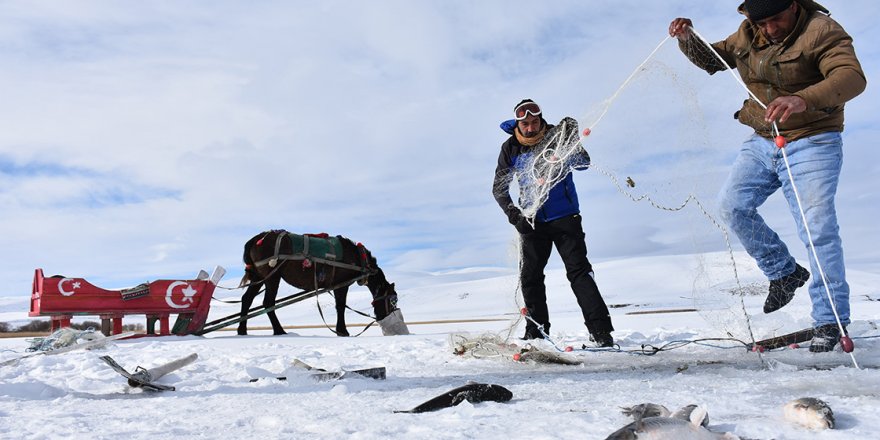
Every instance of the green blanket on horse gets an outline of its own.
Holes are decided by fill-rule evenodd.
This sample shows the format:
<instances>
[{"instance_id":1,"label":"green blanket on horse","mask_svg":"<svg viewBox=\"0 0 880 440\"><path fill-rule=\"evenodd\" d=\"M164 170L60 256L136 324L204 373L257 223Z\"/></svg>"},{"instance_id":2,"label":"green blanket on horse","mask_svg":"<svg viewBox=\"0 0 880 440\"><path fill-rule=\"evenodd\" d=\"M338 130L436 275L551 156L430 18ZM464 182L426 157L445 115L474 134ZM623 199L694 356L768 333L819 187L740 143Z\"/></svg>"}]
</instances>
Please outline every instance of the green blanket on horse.
<instances>
[{"instance_id":1,"label":"green blanket on horse","mask_svg":"<svg viewBox=\"0 0 880 440\"><path fill-rule=\"evenodd\" d=\"M304 256L311 259L320 259L332 261L337 261L342 259L343 255L343 249L341 241L338 237L330 237L327 233L317 234L306 234L302 235L291 233L287 233L293 245L293 255Z\"/></svg>"}]
</instances>

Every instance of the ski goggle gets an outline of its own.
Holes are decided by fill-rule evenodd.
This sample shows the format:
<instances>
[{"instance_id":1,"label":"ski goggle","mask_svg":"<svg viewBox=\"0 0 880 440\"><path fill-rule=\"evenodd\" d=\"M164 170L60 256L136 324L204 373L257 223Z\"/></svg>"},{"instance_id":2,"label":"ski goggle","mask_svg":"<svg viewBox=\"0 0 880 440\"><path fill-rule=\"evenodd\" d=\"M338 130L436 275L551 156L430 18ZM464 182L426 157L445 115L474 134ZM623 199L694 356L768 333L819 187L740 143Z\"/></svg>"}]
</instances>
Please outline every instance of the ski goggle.
<instances>
[{"instance_id":1,"label":"ski goggle","mask_svg":"<svg viewBox=\"0 0 880 440\"><path fill-rule=\"evenodd\" d=\"M515 119L517 121L523 120L530 114L534 116L538 116L541 115L541 109L536 103L532 102L525 102L516 107L514 111Z\"/></svg>"}]
</instances>

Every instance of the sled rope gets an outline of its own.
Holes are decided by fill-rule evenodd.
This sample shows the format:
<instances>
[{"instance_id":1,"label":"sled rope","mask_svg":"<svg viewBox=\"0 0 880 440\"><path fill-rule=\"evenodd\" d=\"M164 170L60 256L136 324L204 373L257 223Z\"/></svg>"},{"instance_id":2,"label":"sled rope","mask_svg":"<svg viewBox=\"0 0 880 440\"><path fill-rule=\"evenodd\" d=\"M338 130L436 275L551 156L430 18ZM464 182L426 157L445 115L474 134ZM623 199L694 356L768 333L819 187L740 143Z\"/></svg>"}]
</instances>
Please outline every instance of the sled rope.
<instances>
[{"instance_id":1,"label":"sled rope","mask_svg":"<svg viewBox=\"0 0 880 440\"><path fill-rule=\"evenodd\" d=\"M827 296L837 323L841 336L846 334L841 321L823 268L818 256L812 237L802 204L800 196L796 186L788 159L786 149L784 145L778 148L782 151L782 155L795 197L807 237L812 257L815 262ZM724 60L704 37L692 27L689 27L693 34L699 38L704 45L708 47L715 57L722 62L725 67L731 74L740 86L745 89L749 96L763 108L767 110L767 105L751 92L745 84L733 71L730 65ZM774 132L777 137L781 136L776 121L772 121L772 127ZM860 369L853 352L849 353L855 368Z\"/></svg>"}]
</instances>

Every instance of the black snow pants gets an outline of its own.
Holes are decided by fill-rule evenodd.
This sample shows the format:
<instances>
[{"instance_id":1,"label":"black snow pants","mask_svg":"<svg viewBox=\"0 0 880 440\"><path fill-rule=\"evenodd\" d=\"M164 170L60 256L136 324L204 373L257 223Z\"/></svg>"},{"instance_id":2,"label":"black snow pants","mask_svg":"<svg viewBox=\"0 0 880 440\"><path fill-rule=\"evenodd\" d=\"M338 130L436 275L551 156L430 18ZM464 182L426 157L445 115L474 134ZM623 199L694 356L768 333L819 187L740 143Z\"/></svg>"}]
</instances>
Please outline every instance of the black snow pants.
<instances>
[{"instance_id":1,"label":"black snow pants","mask_svg":"<svg viewBox=\"0 0 880 440\"><path fill-rule=\"evenodd\" d=\"M608 309L591 274L592 266L587 257L587 251L581 216L576 214L548 222L536 222L534 232L522 235L522 264L520 278L525 305L532 319L549 329L549 314L547 305L544 270L554 244L562 259L566 270L566 274L583 314L585 324L590 334L612 332L613 328ZM527 328L536 326L532 323L527 322Z\"/></svg>"}]
</instances>

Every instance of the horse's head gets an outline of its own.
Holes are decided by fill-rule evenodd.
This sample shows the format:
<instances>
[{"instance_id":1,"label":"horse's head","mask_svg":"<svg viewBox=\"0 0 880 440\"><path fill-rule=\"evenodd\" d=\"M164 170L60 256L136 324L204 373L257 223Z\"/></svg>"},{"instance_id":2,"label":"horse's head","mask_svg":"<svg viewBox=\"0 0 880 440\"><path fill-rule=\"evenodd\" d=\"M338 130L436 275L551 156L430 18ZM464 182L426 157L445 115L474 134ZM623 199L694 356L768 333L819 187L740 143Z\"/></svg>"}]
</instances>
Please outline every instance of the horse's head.
<instances>
[{"instance_id":1,"label":"horse's head","mask_svg":"<svg viewBox=\"0 0 880 440\"><path fill-rule=\"evenodd\" d=\"M378 266L373 273L368 276L366 284L372 295L373 299L372 303L374 310L376 320L382 320L397 308L398 297L396 292L394 283L389 283L385 277L384 273Z\"/></svg>"}]
</instances>

